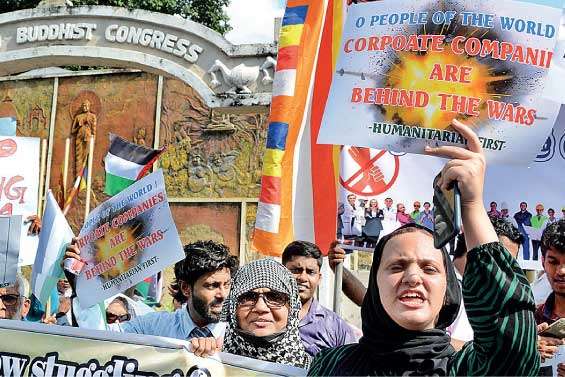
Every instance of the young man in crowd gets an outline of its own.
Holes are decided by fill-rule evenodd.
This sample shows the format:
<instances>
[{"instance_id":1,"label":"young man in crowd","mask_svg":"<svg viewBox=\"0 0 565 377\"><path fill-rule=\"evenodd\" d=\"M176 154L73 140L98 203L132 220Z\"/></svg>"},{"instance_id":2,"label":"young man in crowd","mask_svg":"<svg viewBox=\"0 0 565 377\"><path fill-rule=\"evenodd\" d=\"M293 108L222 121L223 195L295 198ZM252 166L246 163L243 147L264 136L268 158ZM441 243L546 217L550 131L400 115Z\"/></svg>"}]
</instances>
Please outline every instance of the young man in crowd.
<instances>
[{"instance_id":1,"label":"young man in crowd","mask_svg":"<svg viewBox=\"0 0 565 377\"><path fill-rule=\"evenodd\" d=\"M180 293L185 299L185 305L173 312L155 312L134 318L130 321L108 325L110 330L114 331L161 336L180 339L205 338L213 337L217 339L223 337L226 323L220 321L221 310L231 288L231 278L238 265L238 258L229 254L229 250L225 245L211 241L198 241L184 246L185 258L176 263L174 269L175 277ZM66 257L80 259L78 246L72 244L67 249Z\"/></svg>"},{"instance_id":2,"label":"young man in crowd","mask_svg":"<svg viewBox=\"0 0 565 377\"><path fill-rule=\"evenodd\" d=\"M294 276L297 282L302 306L299 318L300 318L299 330L301 339L307 352L313 356L325 348L330 348L356 342L352 328L342 319L333 312L321 306L314 296L321 279L320 269L323 259L321 252L317 245L304 241L294 241L285 248L282 257L282 262Z\"/></svg>"},{"instance_id":3,"label":"young man in crowd","mask_svg":"<svg viewBox=\"0 0 565 377\"><path fill-rule=\"evenodd\" d=\"M23 277L18 273L14 284L0 289L0 319L6 319L21 320L25 318L30 308L30 301L28 298L27 285Z\"/></svg>"},{"instance_id":4,"label":"young man in crowd","mask_svg":"<svg viewBox=\"0 0 565 377\"><path fill-rule=\"evenodd\" d=\"M524 242L522 243L523 251L523 257L526 261L530 259L529 246L529 238L523 226L531 226L531 219L532 215L527 209L527 202L520 202L520 211L514 214L514 218L518 227L519 231L521 232L524 237Z\"/></svg>"},{"instance_id":5,"label":"young man in crowd","mask_svg":"<svg viewBox=\"0 0 565 377\"><path fill-rule=\"evenodd\" d=\"M560 220L547 226L544 231L541 240L541 248L543 267L551 286L552 292L548 297L545 302L537 307L535 314L536 323L538 324L538 333L542 332L551 324L561 318L565 317L565 219ZM538 349L542 358L550 358L554 356L559 346L565 344L564 340L550 337L546 337L539 335ZM565 374L565 364L559 364L559 375Z\"/></svg>"}]
</instances>

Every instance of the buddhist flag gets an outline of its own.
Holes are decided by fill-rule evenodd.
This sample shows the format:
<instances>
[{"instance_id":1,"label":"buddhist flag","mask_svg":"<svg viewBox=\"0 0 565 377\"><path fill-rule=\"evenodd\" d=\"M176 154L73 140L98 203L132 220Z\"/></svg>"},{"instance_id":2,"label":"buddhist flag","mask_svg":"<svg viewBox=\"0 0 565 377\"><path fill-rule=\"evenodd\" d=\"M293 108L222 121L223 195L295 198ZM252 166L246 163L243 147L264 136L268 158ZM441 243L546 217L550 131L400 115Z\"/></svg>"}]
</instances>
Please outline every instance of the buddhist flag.
<instances>
[{"instance_id":1,"label":"buddhist flag","mask_svg":"<svg viewBox=\"0 0 565 377\"><path fill-rule=\"evenodd\" d=\"M341 16L342 1L335 4L333 0L288 0L280 33L278 58L273 86L273 93L263 168L262 182L252 246L256 250L267 255L281 255L285 246L296 238L316 242L323 250L335 235L336 221L336 166L337 156L332 145L315 145L318 130L333 71L334 35L337 29L340 37L341 21L337 21L336 15ZM320 78L324 83L318 82L317 72L324 72Z\"/></svg>"},{"instance_id":2,"label":"buddhist flag","mask_svg":"<svg viewBox=\"0 0 565 377\"><path fill-rule=\"evenodd\" d=\"M114 134L110 134L110 148L104 160L105 164L106 177L105 188L104 192L108 195L112 196L120 192L141 178L148 172L152 165L164 150L156 150L144 147L130 142Z\"/></svg>"}]
</instances>

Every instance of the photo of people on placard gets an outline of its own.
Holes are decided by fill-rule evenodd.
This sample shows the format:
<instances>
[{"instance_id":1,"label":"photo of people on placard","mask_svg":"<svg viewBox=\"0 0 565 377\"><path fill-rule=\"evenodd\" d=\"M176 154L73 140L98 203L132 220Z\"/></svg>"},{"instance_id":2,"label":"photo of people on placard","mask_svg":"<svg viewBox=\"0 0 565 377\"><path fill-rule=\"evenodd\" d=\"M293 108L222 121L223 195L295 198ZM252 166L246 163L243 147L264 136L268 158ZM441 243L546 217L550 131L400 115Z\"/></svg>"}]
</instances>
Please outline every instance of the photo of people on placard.
<instances>
[{"instance_id":1,"label":"photo of people on placard","mask_svg":"<svg viewBox=\"0 0 565 377\"><path fill-rule=\"evenodd\" d=\"M362 197L352 193L345 193L345 200L340 201L338 205L337 222L337 229L336 236L341 242L362 249L375 247L379 239L405 224L411 223L415 223L426 226L433 230L433 212L430 208L430 202L425 202L424 207L424 211L420 211L420 201L413 202L414 209L408 213L406 207L403 203L395 203L392 198L388 197L383 200L384 205L382 208L377 198L372 198Z\"/></svg>"},{"instance_id":2,"label":"photo of people on placard","mask_svg":"<svg viewBox=\"0 0 565 377\"><path fill-rule=\"evenodd\" d=\"M374 248L380 238L390 233L405 224L414 223L421 225L433 231L434 227L434 211L430 201L411 200L406 198L378 197L367 197L348 192L342 192L344 199L339 201L337 219L337 238L340 242L361 250ZM546 208L541 202L535 205L535 214L529 213L527 202L516 203L516 212L511 210L513 206L509 206L507 202L487 201L484 206L490 218L507 220L517 227L523 238L518 255L518 259L522 267L539 270L541 269L541 257L540 253L541 237L544 229L549 225L556 222L565 217L565 207L560 207L561 217L554 208ZM412 203L412 208L408 207L403 203Z\"/></svg>"}]
</instances>

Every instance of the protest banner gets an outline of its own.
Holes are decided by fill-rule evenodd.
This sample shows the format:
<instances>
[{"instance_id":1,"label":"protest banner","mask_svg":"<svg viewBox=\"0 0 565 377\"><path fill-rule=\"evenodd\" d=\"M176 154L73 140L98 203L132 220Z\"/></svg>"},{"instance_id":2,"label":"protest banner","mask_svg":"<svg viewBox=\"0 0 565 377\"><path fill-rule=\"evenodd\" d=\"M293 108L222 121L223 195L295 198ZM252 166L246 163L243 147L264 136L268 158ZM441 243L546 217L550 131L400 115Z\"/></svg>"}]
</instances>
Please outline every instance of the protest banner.
<instances>
[{"instance_id":1,"label":"protest banner","mask_svg":"<svg viewBox=\"0 0 565 377\"><path fill-rule=\"evenodd\" d=\"M13 340L0 343L0 375L7 377L32 376L36 377L59 376L73 377L96 376L116 377L121 376L165 376L174 377L205 376L209 377L234 376L304 376L307 372L302 369L223 353L207 358L200 358L188 351L189 343L185 341L151 336L107 332L60 326L46 325L22 321L0 320L0 338Z\"/></svg>"},{"instance_id":2,"label":"protest banner","mask_svg":"<svg viewBox=\"0 0 565 377\"><path fill-rule=\"evenodd\" d=\"M162 170L158 170L133 184L92 211L87 218L77 240L77 244L81 252L81 258L86 263L77 279L77 294L83 307L89 307L127 289L185 257L181 242L168 205Z\"/></svg>"},{"instance_id":3,"label":"protest banner","mask_svg":"<svg viewBox=\"0 0 565 377\"><path fill-rule=\"evenodd\" d=\"M15 283L20 246L21 216L0 216L0 288L6 287Z\"/></svg>"},{"instance_id":4,"label":"protest banner","mask_svg":"<svg viewBox=\"0 0 565 377\"><path fill-rule=\"evenodd\" d=\"M38 236L28 236L28 224L24 222L28 216L37 215L39 182L40 143L38 138L16 137L6 138L0 137L0 215L8 216L13 215L22 215L19 263L21 265L30 265L34 262L38 241Z\"/></svg>"},{"instance_id":5,"label":"protest banner","mask_svg":"<svg viewBox=\"0 0 565 377\"><path fill-rule=\"evenodd\" d=\"M64 254L66 246L70 243L74 235L51 191L49 191L46 198L44 214L42 220L43 224L39 239L39 244L37 250L35 261L33 266L31 280L32 292L41 303L45 305L52 291L56 286L58 279L62 277L63 273L60 264Z\"/></svg>"},{"instance_id":6,"label":"protest banner","mask_svg":"<svg viewBox=\"0 0 565 377\"><path fill-rule=\"evenodd\" d=\"M439 3L403 0L386 0L352 5L349 9L341 45L341 54L337 65L324 115L323 125L318 138L318 143L362 146L403 152L422 153L425 145L465 145L465 140L449 126L454 117L472 126L478 134L489 162L529 163L549 133L559 110L559 104L541 98L548 69L551 63L561 16L561 1L549 0L542 5L513 0L469 2L447 1Z\"/></svg>"}]
</instances>

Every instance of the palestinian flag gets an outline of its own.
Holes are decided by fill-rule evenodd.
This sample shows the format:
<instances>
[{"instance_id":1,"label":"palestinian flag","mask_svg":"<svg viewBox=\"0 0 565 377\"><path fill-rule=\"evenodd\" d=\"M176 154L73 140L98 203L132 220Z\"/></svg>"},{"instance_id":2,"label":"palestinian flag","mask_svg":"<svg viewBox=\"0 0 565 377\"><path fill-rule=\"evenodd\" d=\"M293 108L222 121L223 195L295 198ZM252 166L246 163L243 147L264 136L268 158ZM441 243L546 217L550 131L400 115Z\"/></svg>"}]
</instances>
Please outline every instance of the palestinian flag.
<instances>
[{"instance_id":1,"label":"palestinian flag","mask_svg":"<svg viewBox=\"0 0 565 377\"><path fill-rule=\"evenodd\" d=\"M106 173L105 188L104 192L108 195L112 196L120 192L141 178L148 172L163 150L156 150L144 147L130 142L114 134L110 134L110 148L104 160Z\"/></svg>"}]
</instances>

